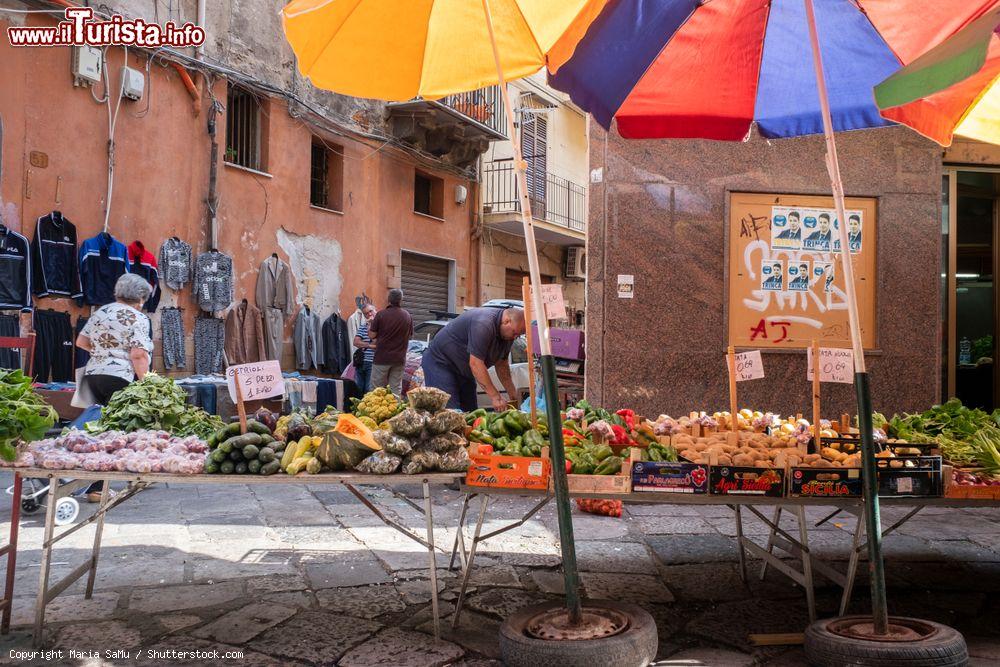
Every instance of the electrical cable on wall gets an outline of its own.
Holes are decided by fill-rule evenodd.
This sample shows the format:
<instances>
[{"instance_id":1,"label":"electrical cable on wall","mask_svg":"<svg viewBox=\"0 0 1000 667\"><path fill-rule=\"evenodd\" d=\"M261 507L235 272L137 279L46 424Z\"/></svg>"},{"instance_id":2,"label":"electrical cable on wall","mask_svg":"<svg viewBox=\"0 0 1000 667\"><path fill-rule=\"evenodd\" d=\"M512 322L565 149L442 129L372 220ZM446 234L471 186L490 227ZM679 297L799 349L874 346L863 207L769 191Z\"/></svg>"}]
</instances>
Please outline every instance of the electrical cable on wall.
<instances>
[{"instance_id":1,"label":"electrical cable on wall","mask_svg":"<svg viewBox=\"0 0 1000 667\"><path fill-rule=\"evenodd\" d=\"M109 134L108 145L108 181L103 229L104 234L108 232L110 215L114 186L115 150L115 144L114 140L118 116L121 106L121 101L124 95L125 79L124 71L120 76L120 84L114 111L112 114L110 94L110 77L105 53L103 60L103 70L105 90L105 101L107 105ZM128 47L124 47L124 61L126 67L128 63Z\"/></svg>"}]
</instances>

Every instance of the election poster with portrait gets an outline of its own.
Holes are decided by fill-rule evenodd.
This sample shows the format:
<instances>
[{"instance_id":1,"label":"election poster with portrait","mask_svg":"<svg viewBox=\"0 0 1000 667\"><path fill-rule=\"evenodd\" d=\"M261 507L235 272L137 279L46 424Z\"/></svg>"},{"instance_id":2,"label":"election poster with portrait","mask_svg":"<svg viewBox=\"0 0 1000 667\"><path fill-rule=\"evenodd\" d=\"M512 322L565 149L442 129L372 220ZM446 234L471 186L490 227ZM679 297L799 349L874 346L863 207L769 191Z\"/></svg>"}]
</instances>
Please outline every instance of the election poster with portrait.
<instances>
[{"instance_id":1,"label":"election poster with portrait","mask_svg":"<svg viewBox=\"0 0 1000 667\"><path fill-rule=\"evenodd\" d=\"M727 315L729 343L737 347L772 348L807 348L815 339L824 347L841 347L850 345L846 297L841 260L840 230L842 223L848 232L848 246L855 276L864 347L873 349L875 342L877 200L873 198L847 197L844 223L839 220L831 196L817 196L750 193L730 193L727 231L728 263L728 292Z\"/></svg>"}]
</instances>

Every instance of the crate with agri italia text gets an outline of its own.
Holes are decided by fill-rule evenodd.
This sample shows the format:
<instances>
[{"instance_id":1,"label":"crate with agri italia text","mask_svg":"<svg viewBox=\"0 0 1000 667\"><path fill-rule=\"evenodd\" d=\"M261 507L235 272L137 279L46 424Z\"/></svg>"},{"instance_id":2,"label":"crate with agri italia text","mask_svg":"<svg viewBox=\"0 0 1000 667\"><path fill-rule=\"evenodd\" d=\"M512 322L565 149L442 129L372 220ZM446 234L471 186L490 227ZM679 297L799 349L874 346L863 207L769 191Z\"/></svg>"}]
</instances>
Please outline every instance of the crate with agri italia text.
<instances>
[{"instance_id":1,"label":"crate with agri italia text","mask_svg":"<svg viewBox=\"0 0 1000 667\"><path fill-rule=\"evenodd\" d=\"M631 466L632 491L637 492L683 493L700 494L708 493L709 471L709 465L681 462L634 461Z\"/></svg>"},{"instance_id":2,"label":"crate with agri italia text","mask_svg":"<svg viewBox=\"0 0 1000 667\"><path fill-rule=\"evenodd\" d=\"M575 494L604 494L625 495L631 492L631 481L630 468L631 462L637 458L633 449L622 452L622 456L614 455L600 460L594 470L583 474L567 473L569 492ZM611 462L621 461L619 471L611 474L600 474L601 471L613 466ZM542 458L548 459L549 455L548 448L543 448ZM549 490L555 490L551 479L549 485Z\"/></svg>"},{"instance_id":3,"label":"crate with agri italia text","mask_svg":"<svg viewBox=\"0 0 1000 667\"><path fill-rule=\"evenodd\" d=\"M471 463L467 471L466 485L493 488L544 490L549 489L551 473L551 463L547 455L536 457L503 456L495 454L486 455L474 453L470 450Z\"/></svg>"},{"instance_id":4,"label":"crate with agri italia text","mask_svg":"<svg viewBox=\"0 0 1000 667\"><path fill-rule=\"evenodd\" d=\"M836 468L801 466L792 466L788 474L788 495L792 497L839 498L853 498L862 496L861 468Z\"/></svg>"},{"instance_id":5,"label":"crate with agri italia text","mask_svg":"<svg viewBox=\"0 0 1000 667\"><path fill-rule=\"evenodd\" d=\"M720 465L710 467L710 494L715 495L726 495L783 497L785 492L785 470L781 468L771 467L772 468Z\"/></svg>"},{"instance_id":6,"label":"crate with agri italia text","mask_svg":"<svg viewBox=\"0 0 1000 667\"><path fill-rule=\"evenodd\" d=\"M942 458L938 456L912 456L914 457L876 458L878 478L879 496L890 497L898 496L929 497L941 496L943 492Z\"/></svg>"}]
</instances>

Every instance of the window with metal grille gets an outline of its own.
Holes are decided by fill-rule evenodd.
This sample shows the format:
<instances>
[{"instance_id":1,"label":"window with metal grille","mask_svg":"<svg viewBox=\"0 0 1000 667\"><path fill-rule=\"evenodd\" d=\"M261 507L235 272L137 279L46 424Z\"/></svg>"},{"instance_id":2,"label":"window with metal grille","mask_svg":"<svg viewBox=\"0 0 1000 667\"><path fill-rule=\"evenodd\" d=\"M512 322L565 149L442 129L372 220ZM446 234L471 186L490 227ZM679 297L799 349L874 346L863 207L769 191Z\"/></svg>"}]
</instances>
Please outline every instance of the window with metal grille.
<instances>
[{"instance_id":1,"label":"window with metal grille","mask_svg":"<svg viewBox=\"0 0 1000 667\"><path fill-rule=\"evenodd\" d=\"M230 83L227 94L226 145L225 162L258 171L266 171L266 149L267 127L266 117L261 100L251 92Z\"/></svg>"},{"instance_id":2,"label":"window with metal grille","mask_svg":"<svg viewBox=\"0 0 1000 667\"><path fill-rule=\"evenodd\" d=\"M339 212L343 212L344 147L328 143L315 136L312 142L311 160L310 203L314 206Z\"/></svg>"},{"instance_id":3,"label":"window with metal grille","mask_svg":"<svg viewBox=\"0 0 1000 667\"><path fill-rule=\"evenodd\" d=\"M444 179L416 170L414 181L414 211L426 215L441 219L444 219Z\"/></svg>"}]
</instances>

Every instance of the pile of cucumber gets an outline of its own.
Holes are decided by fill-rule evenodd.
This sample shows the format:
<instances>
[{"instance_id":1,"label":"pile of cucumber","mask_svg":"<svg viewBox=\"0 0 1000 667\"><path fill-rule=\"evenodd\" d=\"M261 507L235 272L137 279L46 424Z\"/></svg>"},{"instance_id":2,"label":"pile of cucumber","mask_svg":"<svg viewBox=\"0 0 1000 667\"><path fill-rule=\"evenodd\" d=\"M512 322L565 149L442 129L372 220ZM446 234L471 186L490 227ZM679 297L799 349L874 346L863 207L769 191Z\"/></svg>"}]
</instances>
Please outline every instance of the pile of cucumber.
<instances>
[{"instance_id":1,"label":"pile of cucumber","mask_svg":"<svg viewBox=\"0 0 1000 667\"><path fill-rule=\"evenodd\" d=\"M241 435L239 422L235 422L217 431L208 438L209 451L206 458L204 471L208 474L252 474L271 475L280 471L280 461L285 449L285 443L275 438L267 426L255 420L248 420L246 433Z\"/></svg>"}]
</instances>

